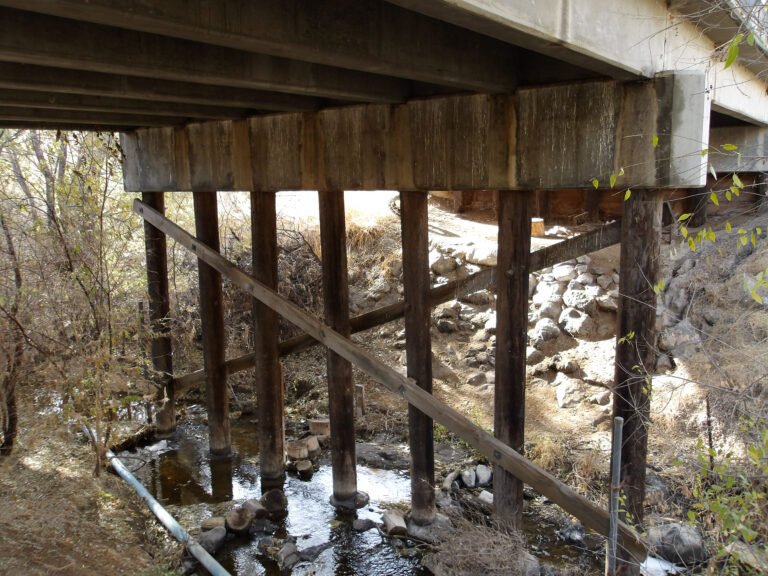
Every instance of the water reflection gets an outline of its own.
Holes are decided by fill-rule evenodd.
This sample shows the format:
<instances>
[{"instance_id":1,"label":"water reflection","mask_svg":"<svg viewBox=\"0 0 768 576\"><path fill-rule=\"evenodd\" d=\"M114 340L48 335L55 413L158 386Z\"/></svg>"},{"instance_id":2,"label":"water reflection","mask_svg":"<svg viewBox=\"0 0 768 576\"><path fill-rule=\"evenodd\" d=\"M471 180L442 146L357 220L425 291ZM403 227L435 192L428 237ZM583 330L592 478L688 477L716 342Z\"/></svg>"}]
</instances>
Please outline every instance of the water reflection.
<instances>
[{"instance_id":1,"label":"water reflection","mask_svg":"<svg viewBox=\"0 0 768 576\"><path fill-rule=\"evenodd\" d=\"M332 474L330 466L322 466L308 483L289 476L284 486L288 502L288 517L279 524L276 538L296 537L299 550L330 543L329 547L312 562L299 563L290 573L294 575L359 576L406 576L427 574L414 558L404 557L374 530L358 533L352 530L351 523L356 518L369 518L379 522L383 504L410 500L410 483L408 477L398 472L358 467L358 488L370 494L370 504L356 513L339 512L328 503L332 492ZM228 510L230 506L261 495L258 467L257 438L254 425L249 423L232 423L233 456L226 458L209 458L207 429L201 424L193 423L181 426L173 439L161 441L142 450L140 456L148 462L134 473L140 480L188 529L194 529L203 518ZM216 558L234 575L265 574L271 576L282 574L275 563L260 554L256 542L244 537L238 537L226 543L224 550Z\"/></svg>"}]
</instances>

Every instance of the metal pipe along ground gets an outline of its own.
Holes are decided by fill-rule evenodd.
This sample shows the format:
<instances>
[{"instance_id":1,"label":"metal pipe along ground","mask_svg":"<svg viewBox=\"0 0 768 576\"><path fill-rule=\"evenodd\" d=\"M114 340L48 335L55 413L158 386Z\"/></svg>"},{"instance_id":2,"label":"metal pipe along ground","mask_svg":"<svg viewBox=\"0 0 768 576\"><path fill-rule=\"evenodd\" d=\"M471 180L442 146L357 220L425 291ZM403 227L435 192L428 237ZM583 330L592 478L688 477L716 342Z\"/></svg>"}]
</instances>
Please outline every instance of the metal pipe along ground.
<instances>
[{"instance_id":1,"label":"metal pipe along ground","mask_svg":"<svg viewBox=\"0 0 768 576\"><path fill-rule=\"evenodd\" d=\"M173 517L147 490L132 474L111 450L106 450L106 457L117 474L132 486L145 502L148 507L163 525L180 543L184 544L186 548L212 576L231 576L229 572L224 568L197 542L191 536ZM84 425L83 430L86 437L92 439L90 430Z\"/></svg>"}]
</instances>

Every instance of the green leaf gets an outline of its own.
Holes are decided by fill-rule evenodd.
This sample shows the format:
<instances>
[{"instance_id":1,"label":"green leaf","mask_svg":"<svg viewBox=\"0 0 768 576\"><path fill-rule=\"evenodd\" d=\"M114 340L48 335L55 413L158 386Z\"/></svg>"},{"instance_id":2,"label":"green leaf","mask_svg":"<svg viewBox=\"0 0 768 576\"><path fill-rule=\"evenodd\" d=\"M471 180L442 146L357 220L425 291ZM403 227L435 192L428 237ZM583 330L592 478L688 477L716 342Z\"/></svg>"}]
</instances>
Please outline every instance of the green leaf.
<instances>
[{"instance_id":1,"label":"green leaf","mask_svg":"<svg viewBox=\"0 0 768 576\"><path fill-rule=\"evenodd\" d=\"M692 213L684 213L678 218L678 222L683 222L681 221L688 220L692 215Z\"/></svg>"},{"instance_id":2,"label":"green leaf","mask_svg":"<svg viewBox=\"0 0 768 576\"><path fill-rule=\"evenodd\" d=\"M721 146L724 150L730 151L733 151L738 149L738 146L737 146L733 144L727 143Z\"/></svg>"},{"instance_id":3,"label":"green leaf","mask_svg":"<svg viewBox=\"0 0 768 576\"><path fill-rule=\"evenodd\" d=\"M624 196L624 201L626 201L630 198L631 194L631 190L629 189L627 189Z\"/></svg>"},{"instance_id":4,"label":"green leaf","mask_svg":"<svg viewBox=\"0 0 768 576\"><path fill-rule=\"evenodd\" d=\"M763 301L761 297L757 292L755 288L752 288L750 292L751 297L755 300L758 304L763 305Z\"/></svg>"},{"instance_id":5,"label":"green leaf","mask_svg":"<svg viewBox=\"0 0 768 576\"><path fill-rule=\"evenodd\" d=\"M732 176L732 179L734 183L738 188L743 189L744 186L738 175L734 173Z\"/></svg>"},{"instance_id":6,"label":"green leaf","mask_svg":"<svg viewBox=\"0 0 768 576\"><path fill-rule=\"evenodd\" d=\"M663 280L660 280L659 284L660 290L662 290L663 292L665 285Z\"/></svg>"},{"instance_id":7,"label":"green leaf","mask_svg":"<svg viewBox=\"0 0 768 576\"><path fill-rule=\"evenodd\" d=\"M707 235L708 235L708 237L711 242L715 242L716 240L716 236L714 231L712 230L710 230Z\"/></svg>"},{"instance_id":8,"label":"green leaf","mask_svg":"<svg viewBox=\"0 0 768 576\"><path fill-rule=\"evenodd\" d=\"M618 175L621 176L623 176L625 173L624 169L625 168L621 167Z\"/></svg>"},{"instance_id":9,"label":"green leaf","mask_svg":"<svg viewBox=\"0 0 768 576\"><path fill-rule=\"evenodd\" d=\"M658 145L659 139L657 135L654 135L653 138L653 146L655 149Z\"/></svg>"},{"instance_id":10,"label":"green leaf","mask_svg":"<svg viewBox=\"0 0 768 576\"><path fill-rule=\"evenodd\" d=\"M727 189L725 195L727 200L730 202L732 198L731 191Z\"/></svg>"},{"instance_id":11,"label":"green leaf","mask_svg":"<svg viewBox=\"0 0 768 576\"><path fill-rule=\"evenodd\" d=\"M725 70L732 65L738 57L739 51L739 44L743 38L743 34L739 33L731 41L729 46L727 55L724 67Z\"/></svg>"},{"instance_id":12,"label":"green leaf","mask_svg":"<svg viewBox=\"0 0 768 576\"><path fill-rule=\"evenodd\" d=\"M755 246L756 248L756 237L754 233L752 233L751 236L751 242L754 248Z\"/></svg>"},{"instance_id":13,"label":"green leaf","mask_svg":"<svg viewBox=\"0 0 768 576\"><path fill-rule=\"evenodd\" d=\"M688 234L687 228L685 226L681 226L680 230L683 237L686 238L687 238Z\"/></svg>"},{"instance_id":14,"label":"green leaf","mask_svg":"<svg viewBox=\"0 0 768 576\"><path fill-rule=\"evenodd\" d=\"M695 512L691 510L688 510L687 515L688 518L691 523L695 523L696 517Z\"/></svg>"},{"instance_id":15,"label":"green leaf","mask_svg":"<svg viewBox=\"0 0 768 576\"><path fill-rule=\"evenodd\" d=\"M592 183L595 189L597 189L599 185L599 182L596 178L592 180Z\"/></svg>"},{"instance_id":16,"label":"green leaf","mask_svg":"<svg viewBox=\"0 0 768 576\"><path fill-rule=\"evenodd\" d=\"M729 234L731 232L732 228L730 222L726 222L726 230Z\"/></svg>"},{"instance_id":17,"label":"green leaf","mask_svg":"<svg viewBox=\"0 0 768 576\"><path fill-rule=\"evenodd\" d=\"M654 285L653 288L655 294L658 295L660 291L660 289L658 285Z\"/></svg>"},{"instance_id":18,"label":"green leaf","mask_svg":"<svg viewBox=\"0 0 768 576\"><path fill-rule=\"evenodd\" d=\"M712 192L710 196L710 198L715 205L718 206L719 206L719 200L717 194L714 192Z\"/></svg>"},{"instance_id":19,"label":"green leaf","mask_svg":"<svg viewBox=\"0 0 768 576\"><path fill-rule=\"evenodd\" d=\"M754 32L749 32L747 35L746 41L749 46L754 46L755 39L755 35Z\"/></svg>"},{"instance_id":20,"label":"green leaf","mask_svg":"<svg viewBox=\"0 0 768 576\"><path fill-rule=\"evenodd\" d=\"M610 186L613 190L616 180L616 175L614 172L610 177Z\"/></svg>"},{"instance_id":21,"label":"green leaf","mask_svg":"<svg viewBox=\"0 0 768 576\"><path fill-rule=\"evenodd\" d=\"M691 250L691 251L695 252L696 250L696 245L692 237L688 237L688 244Z\"/></svg>"},{"instance_id":22,"label":"green leaf","mask_svg":"<svg viewBox=\"0 0 768 576\"><path fill-rule=\"evenodd\" d=\"M708 149L702 149L701 151L701 155L702 157L707 155L708 153Z\"/></svg>"},{"instance_id":23,"label":"green leaf","mask_svg":"<svg viewBox=\"0 0 768 576\"><path fill-rule=\"evenodd\" d=\"M756 233L759 235L763 234L762 233L762 229L761 227L757 227L756 229Z\"/></svg>"},{"instance_id":24,"label":"green leaf","mask_svg":"<svg viewBox=\"0 0 768 576\"><path fill-rule=\"evenodd\" d=\"M747 242L747 240L746 236L742 236L741 235L740 240L742 246L746 246Z\"/></svg>"}]
</instances>

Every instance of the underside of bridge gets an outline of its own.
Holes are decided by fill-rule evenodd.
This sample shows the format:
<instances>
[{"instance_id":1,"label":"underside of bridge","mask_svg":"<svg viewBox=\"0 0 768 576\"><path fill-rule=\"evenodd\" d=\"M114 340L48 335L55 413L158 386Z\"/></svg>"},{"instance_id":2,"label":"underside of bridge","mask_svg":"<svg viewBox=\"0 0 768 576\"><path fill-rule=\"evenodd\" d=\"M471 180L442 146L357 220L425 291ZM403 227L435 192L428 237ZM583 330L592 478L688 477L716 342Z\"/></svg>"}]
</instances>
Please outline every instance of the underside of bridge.
<instances>
[{"instance_id":1,"label":"underside of bridge","mask_svg":"<svg viewBox=\"0 0 768 576\"><path fill-rule=\"evenodd\" d=\"M278 342L277 319L282 315L328 348L334 505L351 509L363 502L356 486L352 364L363 370L409 401L413 522L429 525L435 515L432 419L438 421L481 450L495 466L495 505L498 516L519 526L522 518L522 485L527 482L603 534L608 530L608 515L523 458L528 275L539 263L530 254L530 219L542 191L572 197L590 190L621 198L621 292L618 337L634 332L634 339L617 341L614 414L626 420L621 465L628 512L641 524L649 401L644 366L654 366L656 281L663 194L706 187L709 168L758 174L766 170L768 109L764 36L742 45L741 60L727 68L712 58L746 23L732 2L593 1L540 3L469 0L282 0L262 1L0 0L0 125L8 127L122 131L125 189L143 194L133 207L146 221L148 290L155 337L151 355L168 399L158 421L164 432L174 429L174 388L184 378L174 375L166 321L169 311L165 235L197 253L211 450L224 455L230 451L227 374L248 365L256 365L262 486L281 485L285 474L282 387L279 359L289 345ZM485 284L495 283L498 313L494 437L431 397L430 316L436 297L429 285L426 196L434 191L493 191L498 203L498 268ZM402 376L348 340L363 322L349 317L343 190L401 190L404 284L407 349L407 377ZM281 190L319 190L326 321L320 323L278 295L275 193ZM218 255L217 191L252 192L253 276L248 276ZM245 361L227 362L223 345L222 273L254 297L255 349ZM195 237L163 218L164 192L194 192ZM644 544L624 525L625 560L644 554ZM740 146L738 156L722 148L725 143Z\"/></svg>"}]
</instances>

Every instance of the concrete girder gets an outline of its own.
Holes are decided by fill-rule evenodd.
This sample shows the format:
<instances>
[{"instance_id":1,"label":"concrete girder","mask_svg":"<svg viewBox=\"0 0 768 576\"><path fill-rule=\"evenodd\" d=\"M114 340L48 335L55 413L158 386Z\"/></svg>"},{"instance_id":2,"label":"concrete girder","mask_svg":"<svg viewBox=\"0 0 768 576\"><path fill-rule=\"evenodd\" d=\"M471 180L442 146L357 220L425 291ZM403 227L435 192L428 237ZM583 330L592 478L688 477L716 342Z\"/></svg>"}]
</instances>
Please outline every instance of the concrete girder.
<instances>
[{"instance_id":1,"label":"concrete girder","mask_svg":"<svg viewBox=\"0 0 768 576\"><path fill-rule=\"evenodd\" d=\"M351 101L374 102L401 102L410 94L410 82L401 79L264 55L150 34L0 7L0 60L24 64L33 64L76 70L122 74L168 80L281 92Z\"/></svg>"},{"instance_id":2,"label":"concrete girder","mask_svg":"<svg viewBox=\"0 0 768 576\"><path fill-rule=\"evenodd\" d=\"M762 128L747 126L740 126L736 127L719 127L710 129L710 141L708 158L710 166L718 173L741 172L768 172L768 128ZM727 145L737 146L735 150L726 150Z\"/></svg>"},{"instance_id":3,"label":"concrete girder","mask_svg":"<svg viewBox=\"0 0 768 576\"><path fill-rule=\"evenodd\" d=\"M88 126L92 129L101 128L99 129L117 130L121 127L128 127L167 126L186 123L192 118L177 116L149 115L144 114L63 110L49 109L44 110L31 108L4 106L0 105L0 123L7 127L18 121L30 124L35 127L48 124L52 125L59 123Z\"/></svg>"},{"instance_id":4,"label":"concrete girder","mask_svg":"<svg viewBox=\"0 0 768 576\"><path fill-rule=\"evenodd\" d=\"M64 74L58 68L5 62L0 62L0 88L59 94L73 94L134 99L150 102L164 102L205 105L281 112L316 110L326 102L318 98L239 88L214 86L184 82L107 73L69 70Z\"/></svg>"},{"instance_id":5,"label":"concrete girder","mask_svg":"<svg viewBox=\"0 0 768 576\"><path fill-rule=\"evenodd\" d=\"M0 0L0 5L85 21L284 58L449 86L461 90L486 92L509 91L515 88L516 48L498 40L376 0L337 0L321 2L314 0L287 0L225 2L221 0L198 5L180 0L165 0L138 3L130 0Z\"/></svg>"},{"instance_id":6,"label":"concrete girder","mask_svg":"<svg viewBox=\"0 0 768 576\"><path fill-rule=\"evenodd\" d=\"M708 107L702 72L663 74L650 83L602 81L521 90L515 95L476 95L441 97L395 105L364 105L329 109L314 113L282 114L249 118L244 121L203 122L175 130L140 130L123 136L126 189L140 191L197 190L376 189L416 190L542 189L591 188L595 178L607 189L611 174L617 174L616 187L701 187L706 181L706 159L700 153L708 144Z\"/></svg>"},{"instance_id":7,"label":"concrete girder","mask_svg":"<svg viewBox=\"0 0 768 576\"><path fill-rule=\"evenodd\" d=\"M734 65L724 70L721 40L709 36L710 31L699 27L697 20L672 12L679 3L696 3L679 0L669 9L666 3L654 0L564 0L499 2L492 0L386 0L395 4L606 75L618 80L650 78L659 73L670 69L699 70L707 73L706 87L716 105L738 117L768 125L768 108L765 104L766 88L765 71L768 67L768 56L762 51L752 51L745 43L742 47L745 52ZM711 3L700 1L702 9L711 8Z\"/></svg>"},{"instance_id":8,"label":"concrete girder","mask_svg":"<svg viewBox=\"0 0 768 576\"><path fill-rule=\"evenodd\" d=\"M0 88L0 107L33 108L40 110L68 110L110 113L150 115L172 117L210 119L226 119L238 115L243 117L254 114L259 108L241 109L209 105L169 102L157 102L135 99L73 94L4 89Z\"/></svg>"}]
</instances>

